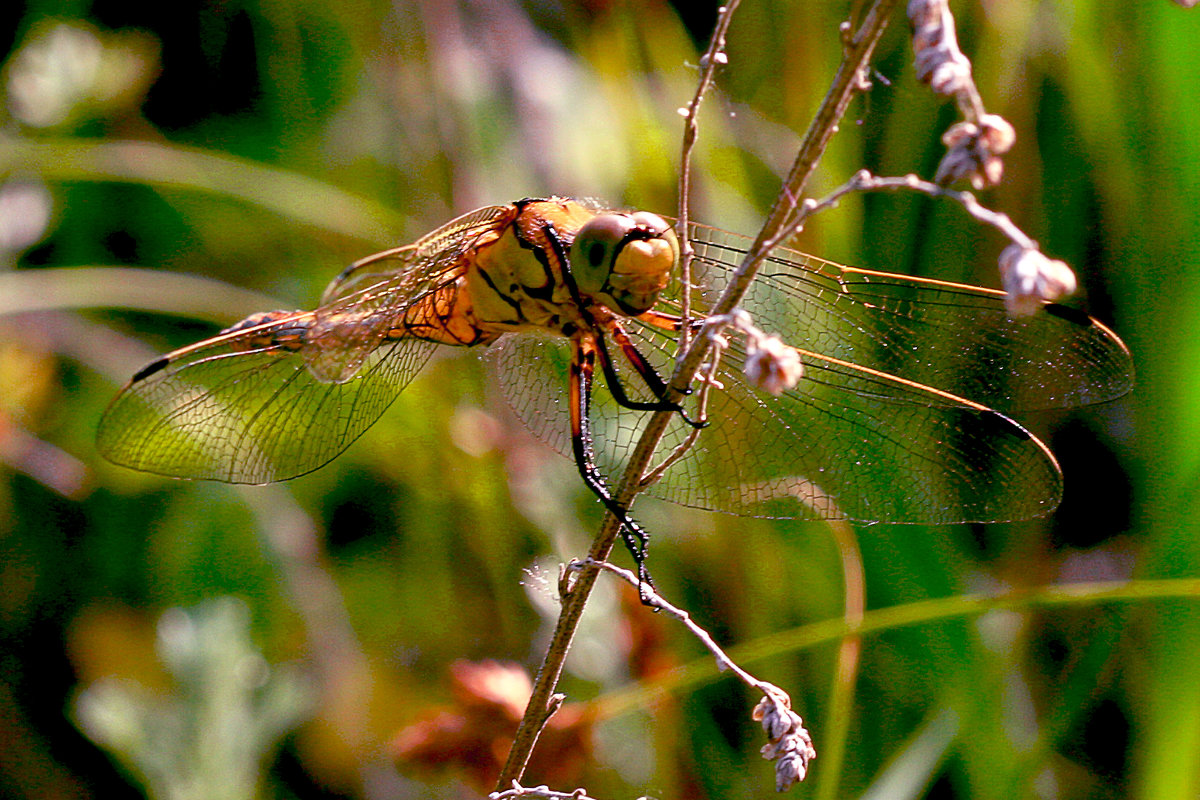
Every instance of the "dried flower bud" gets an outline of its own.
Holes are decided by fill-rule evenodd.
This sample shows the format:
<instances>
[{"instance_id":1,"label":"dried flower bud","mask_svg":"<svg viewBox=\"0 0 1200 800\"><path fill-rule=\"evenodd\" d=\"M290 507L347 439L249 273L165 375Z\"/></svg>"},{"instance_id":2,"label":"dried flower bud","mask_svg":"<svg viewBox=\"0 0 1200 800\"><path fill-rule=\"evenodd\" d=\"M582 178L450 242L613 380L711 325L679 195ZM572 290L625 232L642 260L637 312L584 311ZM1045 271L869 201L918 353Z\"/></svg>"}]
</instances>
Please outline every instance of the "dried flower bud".
<instances>
[{"instance_id":1,"label":"dried flower bud","mask_svg":"<svg viewBox=\"0 0 1200 800\"><path fill-rule=\"evenodd\" d=\"M918 79L928 84L935 93L948 96L968 90L971 85L971 63L957 45L953 18L944 0L912 0L908 6L908 14L913 30L914 65Z\"/></svg>"},{"instance_id":2,"label":"dried flower bud","mask_svg":"<svg viewBox=\"0 0 1200 800\"><path fill-rule=\"evenodd\" d=\"M926 79L934 92L943 95L953 95L964 90L971 79L971 66L969 61L959 52L954 56L941 60L930 70Z\"/></svg>"},{"instance_id":3,"label":"dried flower bud","mask_svg":"<svg viewBox=\"0 0 1200 800\"><path fill-rule=\"evenodd\" d=\"M761 722L764 731L772 742L780 739L792 730L793 722L789 714L793 713L790 709L769 695L762 698L752 713L752 719Z\"/></svg>"},{"instance_id":4,"label":"dried flower bud","mask_svg":"<svg viewBox=\"0 0 1200 800\"><path fill-rule=\"evenodd\" d=\"M778 792L787 791L792 785L803 781L807 773L808 759L803 754L796 752L790 752L776 761L776 788Z\"/></svg>"},{"instance_id":5,"label":"dried flower bud","mask_svg":"<svg viewBox=\"0 0 1200 800\"><path fill-rule=\"evenodd\" d=\"M1070 294L1076 290L1076 277L1066 262L1049 258L1036 249L1030 249L1014 243L1008 246L1000 255L999 266L1004 287L1007 294L1006 305L1010 313L1016 316L1029 316L1039 310L1045 301L1053 301Z\"/></svg>"},{"instance_id":6,"label":"dried flower bud","mask_svg":"<svg viewBox=\"0 0 1200 800\"><path fill-rule=\"evenodd\" d=\"M770 685L767 692L751 714L755 720L761 722L770 741L760 750L764 758L776 761L776 791L785 791L792 785L803 780L807 773L808 764L816 755L810 735L804 727L801 717L790 708L790 700L786 693Z\"/></svg>"},{"instance_id":7,"label":"dried flower bud","mask_svg":"<svg viewBox=\"0 0 1200 800\"><path fill-rule=\"evenodd\" d=\"M1007 121L997 115L985 114L978 123L963 121L952 125L943 135L942 139L948 150L937 171L935 182L944 185L962 179L968 179L976 190L998 184L1003 174L1003 163L999 156L1009 150L1015 141L1015 131Z\"/></svg>"},{"instance_id":8,"label":"dried flower bud","mask_svg":"<svg viewBox=\"0 0 1200 800\"><path fill-rule=\"evenodd\" d=\"M749 337L744 369L748 379L754 386L777 396L794 387L803 375L803 367L799 353L796 349L783 343L777 336L757 334Z\"/></svg>"},{"instance_id":9,"label":"dried flower bud","mask_svg":"<svg viewBox=\"0 0 1200 800\"><path fill-rule=\"evenodd\" d=\"M984 114L979 121L979 131L980 147L995 155L1001 155L1009 151L1015 142L1016 135L1013 126L1002 117L996 114Z\"/></svg>"}]
</instances>

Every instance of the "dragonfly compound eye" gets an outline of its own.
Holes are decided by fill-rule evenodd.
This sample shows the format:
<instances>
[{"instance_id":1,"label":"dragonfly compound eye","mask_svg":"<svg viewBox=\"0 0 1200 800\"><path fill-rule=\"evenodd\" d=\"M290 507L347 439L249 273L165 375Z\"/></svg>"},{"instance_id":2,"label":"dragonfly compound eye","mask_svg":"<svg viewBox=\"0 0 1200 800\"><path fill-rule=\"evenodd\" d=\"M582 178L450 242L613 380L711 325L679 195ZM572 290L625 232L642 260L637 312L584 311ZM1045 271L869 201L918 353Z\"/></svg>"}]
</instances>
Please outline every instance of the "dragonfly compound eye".
<instances>
[{"instance_id":1,"label":"dragonfly compound eye","mask_svg":"<svg viewBox=\"0 0 1200 800\"><path fill-rule=\"evenodd\" d=\"M635 316L651 308L666 285L679 257L678 244L672 228L661 218L645 211L632 214L609 213L597 216L581 227L572 245L570 255L572 272L580 291L623 315Z\"/></svg>"}]
</instances>

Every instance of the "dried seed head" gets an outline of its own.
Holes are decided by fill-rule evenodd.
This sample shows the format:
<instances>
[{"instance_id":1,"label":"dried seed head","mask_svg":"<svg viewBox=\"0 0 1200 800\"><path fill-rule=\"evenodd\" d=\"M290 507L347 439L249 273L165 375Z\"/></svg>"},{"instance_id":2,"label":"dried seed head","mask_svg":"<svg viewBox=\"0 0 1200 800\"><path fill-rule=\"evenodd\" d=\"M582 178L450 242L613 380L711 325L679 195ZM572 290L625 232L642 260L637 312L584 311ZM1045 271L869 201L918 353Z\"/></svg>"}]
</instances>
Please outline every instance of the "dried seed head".
<instances>
[{"instance_id":1,"label":"dried seed head","mask_svg":"<svg viewBox=\"0 0 1200 800\"><path fill-rule=\"evenodd\" d=\"M1001 155L1009 151L1015 142L1016 135L1013 126L1002 117L996 114L984 114L979 121L981 147L996 155Z\"/></svg>"},{"instance_id":2,"label":"dried seed head","mask_svg":"<svg viewBox=\"0 0 1200 800\"><path fill-rule=\"evenodd\" d=\"M928 84L935 93L948 96L967 91L971 85L971 63L958 47L953 18L944 0L911 0L907 11L913 30L914 67L919 80Z\"/></svg>"},{"instance_id":3,"label":"dried seed head","mask_svg":"<svg viewBox=\"0 0 1200 800\"><path fill-rule=\"evenodd\" d=\"M1000 255L999 264L1002 280L1007 294L1006 305L1010 313L1016 316L1029 316L1039 310L1045 301L1053 301L1075 292L1076 280L1074 273L1065 262L1049 258L1036 249L1030 249L1014 243L1008 246Z\"/></svg>"},{"instance_id":4,"label":"dried seed head","mask_svg":"<svg viewBox=\"0 0 1200 800\"><path fill-rule=\"evenodd\" d=\"M811 756L796 752L789 752L776 761L776 785L777 791L782 792L790 788L793 784L801 782L806 778L808 761ZM815 754L810 747L809 753Z\"/></svg>"},{"instance_id":5,"label":"dried seed head","mask_svg":"<svg viewBox=\"0 0 1200 800\"><path fill-rule=\"evenodd\" d=\"M978 123L965 121L954 124L943 134L942 141L948 148L935 177L935 182L943 185L967 178L976 190L998 184L1003 174L1003 164L1000 156L1011 148L1015 140L1015 132L1011 124L998 115L985 114Z\"/></svg>"},{"instance_id":6,"label":"dried seed head","mask_svg":"<svg viewBox=\"0 0 1200 800\"><path fill-rule=\"evenodd\" d=\"M776 791L785 791L792 785L803 780L807 773L808 764L816 755L810 735L804 727L801 717L790 708L790 701L786 693L770 685L767 692L751 714L755 720L761 722L770 741L760 750L764 758L776 761Z\"/></svg>"},{"instance_id":7,"label":"dried seed head","mask_svg":"<svg viewBox=\"0 0 1200 800\"><path fill-rule=\"evenodd\" d=\"M772 742L781 739L793 729L794 723L791 716L794 712L776 698L766 694L759 702L752 713L752 718L762 724L764 731Z\"/></svg>"}]
</instances>

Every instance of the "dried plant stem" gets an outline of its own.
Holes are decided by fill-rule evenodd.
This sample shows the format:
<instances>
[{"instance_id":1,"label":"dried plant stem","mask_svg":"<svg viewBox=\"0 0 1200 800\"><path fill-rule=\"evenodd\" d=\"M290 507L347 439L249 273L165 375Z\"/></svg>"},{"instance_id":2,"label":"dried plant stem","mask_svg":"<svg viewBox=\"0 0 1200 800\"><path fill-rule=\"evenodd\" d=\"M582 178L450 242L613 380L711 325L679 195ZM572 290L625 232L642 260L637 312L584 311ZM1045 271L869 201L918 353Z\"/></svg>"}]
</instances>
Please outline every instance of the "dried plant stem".
<instances>
[{"instance_id":1,"label":"dried plant stem","mask_svg":"<svg viewBox=\"0 0 1200 800\"><path fill-rule=\"evenodd\" d=\"M803 779L807 772L808 764L815 755L811 739L799 716L790 710L790 698L781 688L759 679L743 669L727 655L707 631L693 620L688 612L670 603L654 589L645 586L636 574L607 562L584 561L571 565L572 570L596 567L610 572L637 588L643 603L676 618L698 639L713 656L717 663L718 670L731 672L747 686L763 694L763 698L755 712L755 719L762 721L771 742L763 750L763 755L777 762L777 788L782 790Z\"/></svg>"},{"instance_id":2,"label":"dried plant stem","mask_svg":"<svg viewBox=\"0 0 1200 800\"><path fill-rule=\"evenodd\" d=\"M846 36L846 48L842 63L806 134L789 175L747 259L762 258L763 244L774 237L783 229L795 210L807 182L828 145L855 94L865 86L865 76L870 57L888 23L899 0L877 0L867 10L857 31L851 33L844 29ZM727 313L729 309L717 309L715 313Z\"/></svg>"},{"instance_id":3,"label":"dried plant stem","mask_svg":"<svg viewBox=\"0 0 1200 800\"><path fill-rule=\"evenodd\" d=\"M876 0L863 15L860 27L851 34L845 27L846 47L842 63L805 136L787 179L752 247L711 312L713 316L729 314L744 296L760 265L772 248L785 238L806 184L829 143L854 96L864 85L863 77L870 57L899 0ZM697 338L680 362L670 383L669 400L679 400L708 351L709 342ZM669 414L658 413L651 421L643 435L643 442L653 434L655 446L669 419Z\"/></svg>"},{"instance_id":4,"label":"dried plant stem","mask_svg":"<svg viewBox=\"0 0 1200 800\"><path fill-rule=\"evenodd\" d=\"M769 685L739 667L724 651L704 628L695 622L687 611L673 605L654 589L642 586L636 574L609 562L596 562L589 559L569 565L568 569L579 570L590 567L595 567L611 573L637 588L644 604L664 612L680 621L704 646L713 656L720 671L730 671L749 687L760 690Z\"/></svg>"},{"instance_id":5,"label":"dried plant stem","mask_svg":"<svg viewBox=\"0 0 1200 800\"><path fill-rule=\"evenodd\" d=\"M695 254L688 235L690 204L691 157L698 134L697 115L704 96L712 85L716 69L725 62L724 49L727 29L741 0L729 0L721 10L708 48L701 60L701 77L692 100L680 111L685 120L679 181L678 214L676 233L680 246L681 316L683 321L679 344L681 357L689 346L691 333L691 262Z\"/></svg>"},{"instance_id":6,"label":"dried plant stem","mask_svg":"<svg viewBox=\"0 0 1200 800\"><path fill-rule=\"evenodd\" d=\"M729 324L727 320L716 320L710 317L702 327L700 335L706 335L714 338L714 345L709 359L702 367L696 379L700 385L696 399L696 421L701 425L707 422L707 401L712 388L719 385L716 376L722 355L728 346L728 342L724 337L722 331ZM648 488L658 481L667 470L688 452L697 440L703 428L698 426L692 428L685 439L659 464L644 474L641 484L643 488Z\"/></svg>"},{"instance_id":7,"label":"dried plant stem","mask_svg":"<svg viewBox=\"0 0 1200 800\"><path fill-rule=\"evenodd\" d=\"M716 18L716 27L701 60L700 84L696 85L696 93L685 107L678 110L684 117L683 136L683 150L679 157L679 218L676 224L676 235L679 240L679 314L683 319L683 326L679 333L679 356L683 357L691 342L691 260L695 253L688 236L689 202L691 198L691 151L695 149L699 128L695 118L700 111L700 105L711 86L718 67L725 63L725 38L740 0L730 0L724 5Z\"/></svg>"},{"instance_id":8,"label":"dried plant stem","mask_svg":"<svg viewBox=\"0 0 1200 800\"><path fill-rule=\"evenodd\" d=\"M513 781L509 789L502 791L495 791L488 795L489 800L594 800L582 789L577 789L571 792L564 792L553 790L547 786L527 787L521 786L517 781Z\"/></svg>"},{"instance_id":9,"label":"dried plant stem","mask_svg":"<svg viewBox=\"0 0 1200 800\"><path fill-rule=\"evenodd\" d=\"M844 196L854 192L913 191L933 197L945 198L956 202L977 221L997 229L1015 244L1027 249L1038 249L1038 244L1018 227L1007 214L984 207L970 192L950 189L912 174L896 177L876 176L866 170L860 170L848 181L819 200L808 200L804 202L794 221L784 232L784 239L798 233L806 220L814 214L835 207Z\"/></svg>"},{"instance_id":10,"label":"dried plant stem","mask_svg":"<svg viewBox=\"0 0 1200 800\"><path fill-rule=\"evenodd\" d=\"M861 89L868 61L899 0L875 0L863 16L861 25L851 34L846 27L846 52L831 86L804 139L786 183L754 245L712 313L720 316L731 312L748 289L756 271L796 210L802 191L856 92ZM499 792L520 780L541 730L552 710L551 699L581 616L600 570L594 563L581 569L563 594L561 610L546 657L539 668L531 697L507 760L496 784ZM612 495L621 508L628 508L642 488L642 479L675 412L662 411L652 414ZM712 345L708 337L696 337L678 364L669 384L666 400L679 402ZM587 559L599 563L607 560L619 532L620 522L609 512L591 546Z\"/></svg>"}]
</instances>

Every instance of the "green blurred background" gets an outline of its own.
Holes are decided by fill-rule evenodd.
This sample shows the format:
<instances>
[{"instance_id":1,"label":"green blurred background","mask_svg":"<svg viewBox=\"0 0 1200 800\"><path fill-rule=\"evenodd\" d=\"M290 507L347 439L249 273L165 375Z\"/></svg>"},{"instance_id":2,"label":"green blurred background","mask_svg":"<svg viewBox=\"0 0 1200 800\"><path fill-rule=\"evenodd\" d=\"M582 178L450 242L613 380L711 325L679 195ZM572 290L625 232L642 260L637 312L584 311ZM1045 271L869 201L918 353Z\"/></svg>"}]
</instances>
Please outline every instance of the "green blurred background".
<instances>
[{"instance_id":1,"label":"green blurred background","mask_svg":"<svg viewBox=\"0 0 1200 800\"><path fill-rule=\"evenodd\" d=\"M99 415L120 384L157 353L201 338L253 311L311 306L341 266L376 249L407 241L465 210L527 196L572 195L674 213L681 118L715 14L715 3L478 0L145 2L33 0L0 9L4 104L0 163L0 797L407 797L468 796L485 786L521 681L501 665L451 669L457 659L538 663L554 608L538 578L553 582L558 562L582 553L601 516L571 465L526 435L471 352L445 352L361 441L330 467L282 486L245 488L157 479L103 463L91 443ZM726 644L742 644L749 669L787 689L813 731L819 755L797 797L1195 799L1200 793L1200 611L1194 583L1158 580L1200 577L1200 397L1199 338L1200 16L1166 0L1008 2L955 5L986 105L1018 129L1003 185L985 197L1080 274L1081 304L1117 330L1135 354L1136 393L1108 406L1023 419L1059 454L1068 486L1061 510L1047 521L931 529L881 526L858 530L870 620L856 681L837 679L845 547L829 527L695 513L643 499L637 515L656 536L650 559L659 586ZM766 796L774 783L749 712L757 698L715 670L679 627L610 589L591 606L563 687L574 702L546 746L559 748L527 777L608 797ZM695 174L694 218L752 235L841 56L837 28L847 4L745 0L730 31L729 61L704 109ZM901 195L849 200L805 231L802 247L845 263L995 286L1000 241L949 206ZM932 175L953 110L914 82L904 20L897 18L877 53L874 87L854 104L814 184L828 190L859 168ZM1076 596L1021 591L1059 582L1085 584ZM971 598L996 594L1016 599L990 611ZM216 788L245 765L250 782Z\"/></svg>"}]
</instances>

